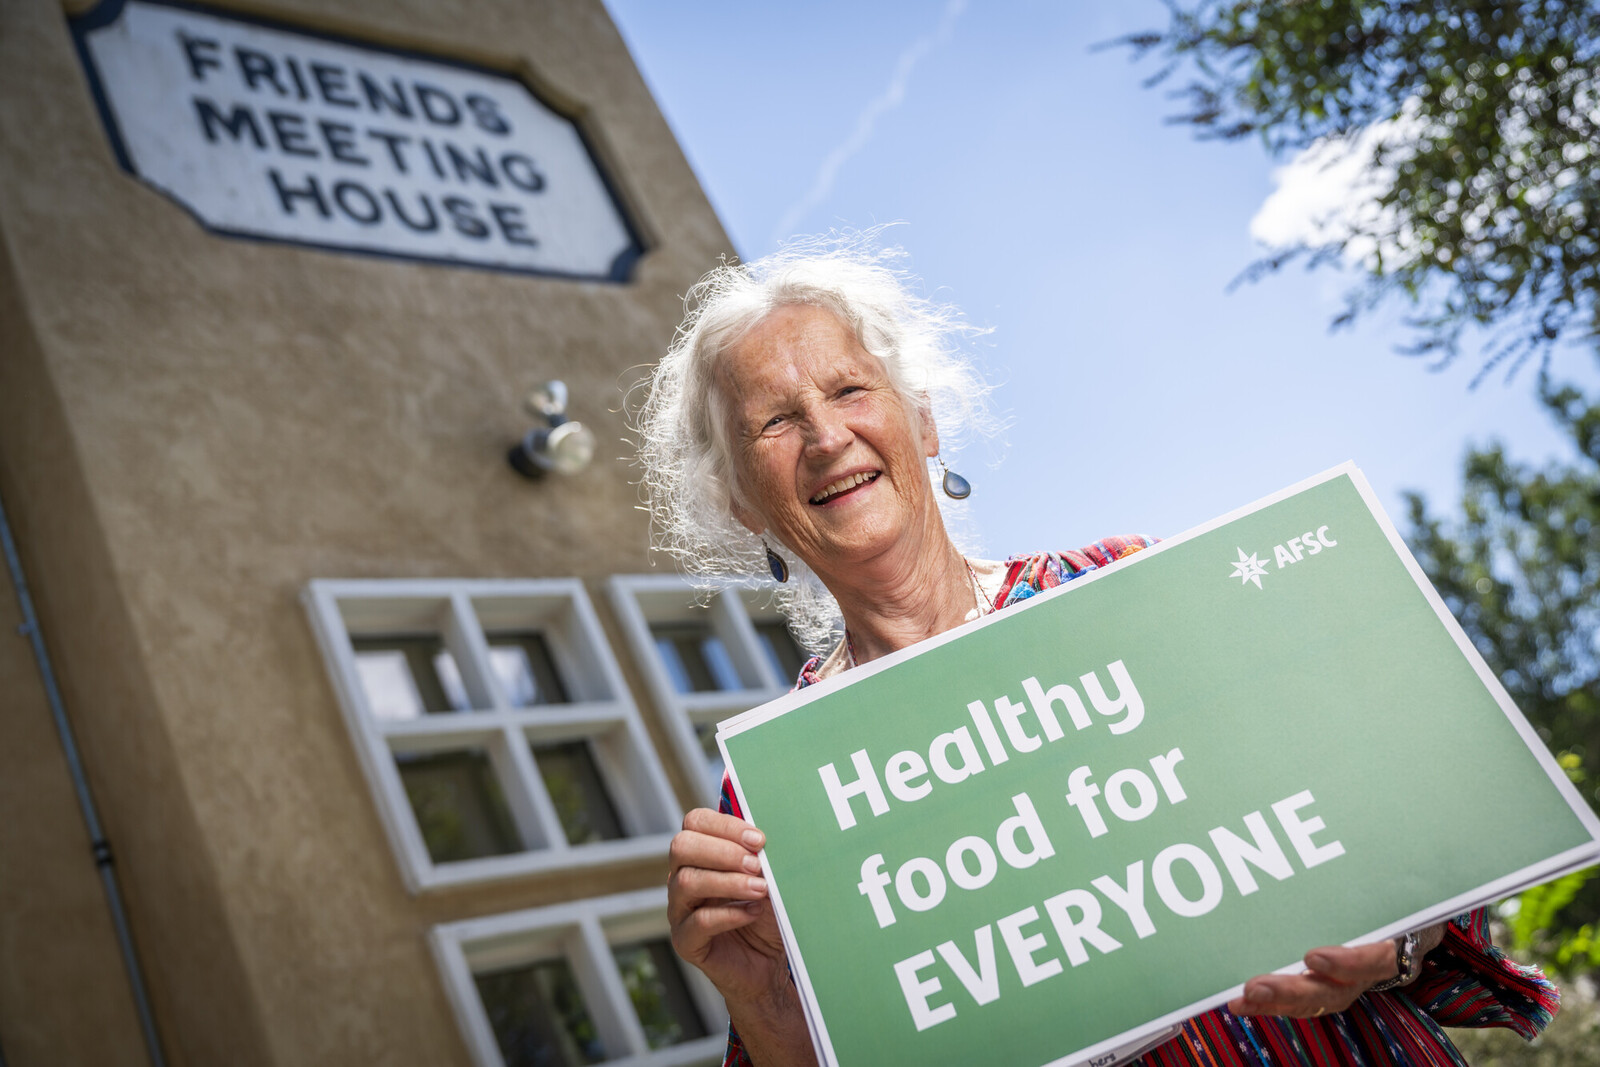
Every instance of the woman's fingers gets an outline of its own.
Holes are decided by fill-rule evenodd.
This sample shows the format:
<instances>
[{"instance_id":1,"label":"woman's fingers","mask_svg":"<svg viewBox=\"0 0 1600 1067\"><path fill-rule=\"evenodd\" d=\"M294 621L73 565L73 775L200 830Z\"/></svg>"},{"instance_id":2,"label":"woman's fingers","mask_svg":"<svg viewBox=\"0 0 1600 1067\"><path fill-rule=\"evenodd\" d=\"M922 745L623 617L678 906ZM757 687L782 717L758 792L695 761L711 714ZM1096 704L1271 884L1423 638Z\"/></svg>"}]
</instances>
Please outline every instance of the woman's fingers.
<instances>
[{"instance_id":1,"label":"woman's fingers","mask_svg":"<svg viewBox=\"0 0 1600 1067\"><path fill-rule=\"evenodd\" d=\"M675 835L669 849L669 874L683 868L702 868L727 871L741 871L753 875L762 873L758 857L742 845L729 840L692 831L684 830Z\"/></svg>"},{"instance_id":2,"label":"woman's fingers","mask_svg":"<svg viewBox=\"0 0 1600 1067\"><path fill-rule=\"evenodd\" d=\"M1394 946L1389 940L1373 944L1353 947L1332 946L1312 950L1305 958L1309 971L1300 975L1263 975L1246 982L1243 996L1229 1003L1229 1010L1239 1015L1283 1015L1306 1018L1346 1010L1369 986L1396 974Z\"/></svg>"},{"instance_id":3,"label":"woman's fingers","mask_svg":"<svg viewBox=\"0 0 1600 1067\"><path fill-rule=\"evenodd\" d=\"M668 903L669 921L675 928L697 912L706 910L708 905L758 900L765 896L767 888L755 850L765 843L763 834L742 820L705 809L695 809L685 816L683 830L675 835L669 850ZM721 912L714 913L720 921L735 918ZM744 924L736 921L728 930Z\"/></svg>"},{"instance_id":4,"label":"woman's fingers","mask_svg":"<svg viewBox=\"0 0 1600 1067\"><path fill-rule=\"evenodd\" d=\"M1305 962L1312 972L1337 982L1362 984L1364 987L1397 975L1397 955L1393 941L1385 940L1371 944L1351 947L1332 946L1315 949L1306 955Z\"/></svg>"},{"instance_id":5,"label":"woman's fingers","mask_svg":"<svg viewBox=\"0 0 1600 1067\"><path fill-rule=\"evenodd\" d=\"M697 867L681 867L669 877L669 892L675 888L687 906L697 901L720 900L753 900L765 897L768 883L762 877L741 872L718 871Z\"/></svg>"},{"instance_id":6,"label":"woman's fingers","mask_svg":"<svg viewBox=\"0 0 1600 1067\"><path fill-rule=\"evenodd\" d=\"M683 830L738 842L750 851L758 851L765 843L764 835L744 820L704 808L691 810L684 818Z\"/></svg>"},{"instance_id":7,"label":"woman's fingers","mask_svg":"<svg viewBox=\"0 0 1600 1067\"><path fill-rule=\"evenodd\" d=\"M704 967L718 937L735 932L754 923L760 916L761 901L703 906L687 914L683 920L671 928L671 938L674 948L681 957L698 967Z\"/></svg>"},{"instance_id":8,"label":"woman's fingers","mask_svg":"<svg viewBox=\"0 0 1600 1067\"><path fill-rule=\"evenodd\" d=\"M1274 1015L1306 1018L1344 1010L1352 1004L1361 991L1357 988L1344 986L1312 974L1293 976L1272 975L1255 978L1246 983L1244 995L1229 1003L1229 1010L1238 1015Z\"/></svg>"},{"instance_id":9,"label":"woman's fingers","mask_svg":"<svg viewBox=\"0 0 1600 1067\"><path fill-rule=\"evenodd\" d=\"M764 836L757 830L741 820L704 809L695 809L685 816L683 830L675 835L669 850L669 871L674 872L681 867L704 867L721 870L743 870L751 874L761 874L761 865L756 853L764 843Z\"/></svg>"}]
</instances>

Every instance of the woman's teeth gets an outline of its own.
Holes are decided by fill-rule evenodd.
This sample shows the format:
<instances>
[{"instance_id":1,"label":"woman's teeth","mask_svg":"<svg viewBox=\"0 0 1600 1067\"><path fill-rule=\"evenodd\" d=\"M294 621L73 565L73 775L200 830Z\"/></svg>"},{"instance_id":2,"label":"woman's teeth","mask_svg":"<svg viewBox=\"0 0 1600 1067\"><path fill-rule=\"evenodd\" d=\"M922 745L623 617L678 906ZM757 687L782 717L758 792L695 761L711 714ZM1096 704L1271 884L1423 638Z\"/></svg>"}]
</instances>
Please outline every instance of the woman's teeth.
<instances>
[{"instance_id":1,"label":"woman's teeth","mask_svg":"<svg viewBox=\"0 0 1600 1067\"><path fill-rule=\"evenodd\" d=\"M814 504L819 504L824 502L828 499L864 483L874 480L878 477L878 472L864 472L848 476L828 485L818 494L809 501Z\"/></svg>"}]
</instances>

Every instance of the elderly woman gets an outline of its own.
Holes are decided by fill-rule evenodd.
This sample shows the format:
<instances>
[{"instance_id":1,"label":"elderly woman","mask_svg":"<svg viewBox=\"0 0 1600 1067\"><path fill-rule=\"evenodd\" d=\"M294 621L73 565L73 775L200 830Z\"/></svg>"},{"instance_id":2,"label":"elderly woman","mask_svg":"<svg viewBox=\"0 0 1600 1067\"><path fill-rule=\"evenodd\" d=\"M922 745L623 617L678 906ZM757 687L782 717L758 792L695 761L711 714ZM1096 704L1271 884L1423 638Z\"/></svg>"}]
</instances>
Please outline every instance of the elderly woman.
<instances>
[{"instance_id":1,"label":"elderly woman","mask_svg":"<svg viewBox=\"0 0 1600 1067\"><path fill-rule=\"evenodd\" d=\"M792 251L714 271L690 293L688 317L654 377L640 420L645 481L661 543L706 578L771 569L799 637L821 649L838 632L830 652L806 663L797 685L804 686L901 649L1137 551L1151 542L1139 537L1112 537L1077 551L1017 556L1002 564L967 558L948 534L928 460L941 460L941 430L986 425L985 386L958 353L957 338L968 329L954 312L912 295L903 277L867 251L834 248ZM1489 944L1481 912L1391 942L1313 949L1302 975L1265 975L1248 981L1240 999L1185 1023L1179 1035L1144 1056L1146 1064L1362 1063L1453 1064L1462 1062L1437 1025L1507 1026L1530 1038L1550 1018L1558 994L1540 975L1511 963ZM757 856L766 839L741 816L725 779L720 812L693 810L672 844L668 907L674 947L720 989L732 1017L727 1065L811 1063L814 1056ZM941 485L948 496L965 497L967 483L946 469ZM1041 464L1041 493L1051 494L1050 466Z\"/></svg>"}]
</instances>

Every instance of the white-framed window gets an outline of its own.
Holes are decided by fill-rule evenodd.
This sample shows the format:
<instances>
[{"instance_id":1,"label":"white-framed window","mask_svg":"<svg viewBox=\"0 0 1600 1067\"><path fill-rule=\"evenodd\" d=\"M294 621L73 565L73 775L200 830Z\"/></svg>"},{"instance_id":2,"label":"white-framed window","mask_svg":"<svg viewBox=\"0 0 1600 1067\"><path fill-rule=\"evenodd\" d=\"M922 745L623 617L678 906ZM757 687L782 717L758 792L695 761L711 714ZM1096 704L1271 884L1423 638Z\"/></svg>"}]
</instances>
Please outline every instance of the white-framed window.
<instances>
[{"instance_id":1,"label":"white-framed window","mask_svg":"<svg viewBox=\"0 0 1600 1067\"><path fill-rule=\"evenodd\" d=\"M668 937L665 888L656 888L434 926L429 939L444 977L446 989L477 1067L523 1067L625 1062L632 1067L675 1067L687 1064L720 1064L726 1040L727 1012L717 992L699 972L676 957Z\"/></svg>"},{"instance_id":2,"label":"white-framed window","mask_svg":"<svg viewBox=\"0 0 1600 1067\"><path fill-rule=\"evenodd\" d=\"M664 854L683 816L580 580L315 580L303 595L348 726L409 889L416 891L548 871L624 863Z\"/></svg>"},{"instance_id":3,"label":"white-framed window","mask_svg":"<svg viewBox=\"0 0 1600 1067\"><path fill-rule=\"evenodd\" d=\"M679 575L613 575L607 586L613 608L683 766L700 775L708 797L715 798L723 770L714 738L717 722L775 698L791 689L807 657L793 638L782 615L770 603L770 587L730 584L707 598Z\"/></svg>"}]
</instances>

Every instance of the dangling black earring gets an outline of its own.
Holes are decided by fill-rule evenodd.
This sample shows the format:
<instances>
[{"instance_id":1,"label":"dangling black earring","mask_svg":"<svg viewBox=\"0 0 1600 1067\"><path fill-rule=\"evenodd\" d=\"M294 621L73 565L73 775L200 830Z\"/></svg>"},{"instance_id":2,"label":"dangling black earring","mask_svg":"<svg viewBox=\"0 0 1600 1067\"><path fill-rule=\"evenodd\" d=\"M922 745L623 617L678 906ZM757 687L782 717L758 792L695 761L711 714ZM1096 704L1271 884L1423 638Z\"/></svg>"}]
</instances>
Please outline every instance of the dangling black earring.
<instances>
[{"instance_id":1,"label":"dangling black earring","mask_svg":"<svg viewBox=\"0 0 1600 1067\"><path fill-rule=\"evenodd\" d=\"M789 569L785 561L772 550L762 537L762 542L765 549L767 562L773 579L779 583L787 583L789 576Z\"/></svg>"},{"instance_id":2,"label":"dangling black earring","mask_svg":"<svg viewBox=\"0 0 1600 1067\"><path fill-rule=\"evenodd\" d=\"M942 489L947 496L956 500L963 500L970 496L972 488L967 479L949 469L945 464L941 456L935 456L943 472Z\"/></svg>"}]
</instances>

